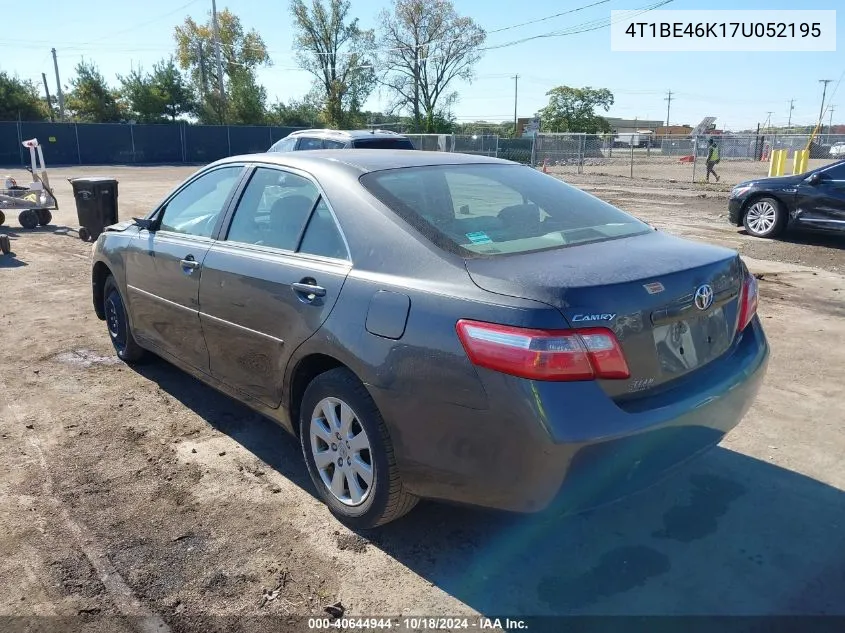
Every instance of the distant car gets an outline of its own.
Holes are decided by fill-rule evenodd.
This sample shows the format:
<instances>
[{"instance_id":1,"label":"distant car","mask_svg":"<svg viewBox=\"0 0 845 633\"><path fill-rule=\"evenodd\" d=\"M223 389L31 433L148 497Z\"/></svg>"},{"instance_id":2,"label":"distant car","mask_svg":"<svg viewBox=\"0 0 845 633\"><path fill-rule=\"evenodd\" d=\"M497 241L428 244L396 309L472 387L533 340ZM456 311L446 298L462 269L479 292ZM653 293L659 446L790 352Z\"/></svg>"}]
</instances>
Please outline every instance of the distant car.
<instances>
[{"instance_id":1,"label":"distant car","mask_svg":"<svg viewBox=\"0 0 845 633\"><path fill-rule=\"evenodd\" d=\"M388 149L415 150L414 144L405 136L388 130L355 130L349 131L326 129L297 130L271 146L268 152L282 152L327 149Z\"/></svg>"},{"instance_id":2,"label":"distant car","mask_svg":"<svg viewBox=\"0 0 845 633\"><path fill-rule=\"evenodd\" d=\"M447 152L353 150L257 154L223 159L194 174L145 217L113 226L99 237L93 252L93 305L122 361L135 362L150 350L274 420L297 437L316 492L339 518L355 528L373 527L404 515L423 497L518 511L537 511L552 504L564 510L584 509L638 490L722 439L749 409L765 373L769 349L757 312L757 284L735 251L664 234L595 197L529 167L498 159Z\"/></svg>"},{"instance_id":3,"label":"distant car","mask_svg":"<svg viewBox=\"0 0 845 633\"><path fill-rule=\"evenodd\" d=\"M845 161L840 161L803 174L761 179L743 182L734 187L729 197L729 222L737 226L744 226L749 234L756 237L774 238L789 228L801 228L845 232Z\"/></svg>"},{"instance_id":4,"label":"distant car","mask_svg":"<svg viewBox=\"0 0 845 633\"><path fill-rule=\"evenodd\" d=\"M838 158L845 158L845 142L839 142L832 145L829 153L831 157Z\"/></svg>"}]
</instances>

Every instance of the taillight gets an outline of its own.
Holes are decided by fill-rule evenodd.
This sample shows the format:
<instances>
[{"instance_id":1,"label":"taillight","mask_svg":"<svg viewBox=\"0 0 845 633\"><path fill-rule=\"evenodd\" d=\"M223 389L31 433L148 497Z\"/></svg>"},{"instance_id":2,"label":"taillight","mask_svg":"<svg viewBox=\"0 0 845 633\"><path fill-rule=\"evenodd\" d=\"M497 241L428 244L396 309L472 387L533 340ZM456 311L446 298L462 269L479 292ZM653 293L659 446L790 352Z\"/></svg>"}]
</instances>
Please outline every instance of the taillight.
<instances>
[{"instance_id":1,"label":"taillight","mask_svg":"<svg viewBox=\"0 0 845 633\"><path fill-rule=\"evenodd\" d=\"M630 376L627 364L615 334L607 328L587 328L571 330L547 330L531 329L466 320L459 320L456 327L459 338L471 362L476 365L504 373L535 380L563 381L591 380L596 378L615 379L624 379Z\"/></svg>"},{"instance_id":2,"label":"taillight","mask_svg":"<svg viewBox=\"0 0 845 633\"><path fill-rule=\"evenodd\" d=\"M758 283L756 278L751 274L746 272L739 299L739 314L737 326L737 331L740 332L744 330L751 321L756 313L758 304Z\"/></svg>"}]
</instances>

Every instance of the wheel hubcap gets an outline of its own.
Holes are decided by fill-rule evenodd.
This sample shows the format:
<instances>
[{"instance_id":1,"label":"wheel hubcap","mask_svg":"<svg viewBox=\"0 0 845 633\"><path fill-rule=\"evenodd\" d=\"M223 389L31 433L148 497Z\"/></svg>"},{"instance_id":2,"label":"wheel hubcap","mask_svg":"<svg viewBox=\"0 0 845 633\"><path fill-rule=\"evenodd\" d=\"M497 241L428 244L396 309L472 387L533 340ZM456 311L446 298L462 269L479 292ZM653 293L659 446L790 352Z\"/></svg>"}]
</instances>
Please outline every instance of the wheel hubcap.
<instances>
[{"instance_id":1,"label":"wheel hubcap","mask_svg":"<svg viewBox=\"0 0 845 633\"><path fill-rule=\"evenodd\" d=\"M123 343L120 324L120 314L113 296L111 296L107 299L106 306L106 319L109 332L114 341L120 345Z\"/></svg>"},{"instance_id":2,"label":"wheel hubcap","mask_svg":"<svg viewBox=\"0 0 845 633\"><path fill-rule=\"evenodd\" d=\"M321 479L328 490L337 500L346 505L356 506L365 502L370 495L373 485L373 466L370 442L364 429L351 407L338 398L325 398L316 405L311 417L309 443L317 470Z\"/></svg>"},{"instance_id":3,"label":"wheel hubcap","mask_svg":"<svg viewBox=\"0 0 845 633\"><path fill-rule=\"evenodd\" d=\"M749 209L747 217L748 224L752 230L758 233L763 234L770 232L775 223L776 217L776 210L772 204L768 202L757 202Z\"/></svg>"}]
</instances>

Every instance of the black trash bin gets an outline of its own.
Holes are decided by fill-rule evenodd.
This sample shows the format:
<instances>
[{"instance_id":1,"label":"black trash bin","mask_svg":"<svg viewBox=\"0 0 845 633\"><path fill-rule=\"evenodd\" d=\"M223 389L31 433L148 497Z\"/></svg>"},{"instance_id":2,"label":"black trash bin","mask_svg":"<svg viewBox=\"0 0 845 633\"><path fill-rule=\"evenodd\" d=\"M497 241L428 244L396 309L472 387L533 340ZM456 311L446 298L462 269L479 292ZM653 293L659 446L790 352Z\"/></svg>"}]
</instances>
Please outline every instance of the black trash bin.
<instances>
[{"instance_id":1,"label":"black trash bin","mask_svg":"<svg viewBox=\"0 0 845 633\"><path fill-rule=\"evenodd\" d=\"M72 186L80 228L78 232L80 238L86 241L90 239L95 240L103 231L105 227L118 222L118 181L112 178L102 177L83 177L79 178L68 179Z\"/></svg>"}]
</instances>

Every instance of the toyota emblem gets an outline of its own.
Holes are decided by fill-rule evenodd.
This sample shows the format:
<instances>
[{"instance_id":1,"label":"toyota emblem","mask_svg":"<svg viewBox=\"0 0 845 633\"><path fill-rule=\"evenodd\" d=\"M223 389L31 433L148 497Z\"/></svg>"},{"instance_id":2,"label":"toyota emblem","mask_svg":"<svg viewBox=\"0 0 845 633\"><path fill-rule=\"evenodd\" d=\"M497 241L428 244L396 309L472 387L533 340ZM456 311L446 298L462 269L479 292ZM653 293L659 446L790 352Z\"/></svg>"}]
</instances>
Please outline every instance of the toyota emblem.
<instances>
[{"instance_id":1,"label":"toyota emblem","mask_svg":"<svg viewBox=\"0 0 845 633\"><path fill-rule=\"evenodd\" d=\"M708 284L704 284L697 288L694 295L694 302L696 307L700 310L706 310L713 304L714 294L712 287Z\"/></svg>"}]
</instances>

